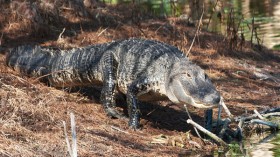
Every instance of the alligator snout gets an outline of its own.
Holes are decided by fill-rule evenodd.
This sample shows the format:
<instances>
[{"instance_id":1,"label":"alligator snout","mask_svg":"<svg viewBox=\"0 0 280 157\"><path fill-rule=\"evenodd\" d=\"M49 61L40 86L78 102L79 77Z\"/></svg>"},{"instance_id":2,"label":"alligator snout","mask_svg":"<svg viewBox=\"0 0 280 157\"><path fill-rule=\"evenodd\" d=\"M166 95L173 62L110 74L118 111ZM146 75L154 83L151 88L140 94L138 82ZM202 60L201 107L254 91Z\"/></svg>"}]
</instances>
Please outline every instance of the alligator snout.
<instances>
[{"instance_id":1,"label":"alligator snout","mask_svg":"<svg viewBox=\"0 0 280 157\"><path fill-rule=\"evenodd\" d=\"M184 74L184 73L180 74L175 77L173 77L172 81L169 82L169 86L168 88L167 95L171 101L175 102L173 103L188 104L198 108L212 108L217 106L220 102L221 97L220 94L208 78L209 77L198 77L206 74L201 70L201 74L199 75L190 73L189 71L188 75L190 75L194 77L189 77Z\"/></svg>"},{"instance_id":2,"label":"alligator snout","mask_svg":"<svg viewBox=\"0 0 280 157\"><path fill-rule=\"evenodd\" d=\"M204 98L203 102L207 104L211 104L216 105L220 103L221 96L220 96L219 92L215 91L214 92L210 94L206 94L204 97Z\"/></svg>"}]
</instances>

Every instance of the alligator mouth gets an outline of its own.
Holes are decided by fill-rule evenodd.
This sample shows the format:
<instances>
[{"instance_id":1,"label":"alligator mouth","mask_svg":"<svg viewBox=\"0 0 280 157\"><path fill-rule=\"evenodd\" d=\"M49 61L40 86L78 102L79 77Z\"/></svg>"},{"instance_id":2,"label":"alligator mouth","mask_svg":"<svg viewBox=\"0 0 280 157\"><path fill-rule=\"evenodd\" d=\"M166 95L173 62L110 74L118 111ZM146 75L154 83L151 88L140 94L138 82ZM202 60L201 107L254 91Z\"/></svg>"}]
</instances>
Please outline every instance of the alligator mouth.
<instances>
[{"instance_id":1,"label":"alligator mouth","mask_svg":"<svg viewBox=\"0 0 280 157\"><path fill-rule=\"evenodd\" d=\"M193 101L193 103L191 105L195 107L204 109L208 109L216 107L216 105L208 104L206 104L198 102Z\"/></svg>"},{"instance_id":2,"label":"alligator mouth","mask_svg":"<svg viewBox=\"0 0 280 157\"><path fill-rule=\"evenodd\" d=\"M184 104L188 104L197 108L206 109L208 109L213 108L218 106L218 104L212 103L206 103L201 101L203 100L196 99L191 95L184 89L182 84L178 80L174 80L169 88L169 90L167 90L167 95L170 100L175 103Z\"/></svg>"},{"instance_id":3,"label":"alligator mouth","mask_svg":"<svg viewBox=\"0 0 280 157\"><path fill-rule=\"evenodd\" d=\"M210 109L216 107L217 105L203 103L195 101L194 99L190 97L191 98L191 102L190 100L189 105L191 105L197 108L204 109ZM183 103L185 104L185 102L180 102Z\"/></svg>"}]
</instances>

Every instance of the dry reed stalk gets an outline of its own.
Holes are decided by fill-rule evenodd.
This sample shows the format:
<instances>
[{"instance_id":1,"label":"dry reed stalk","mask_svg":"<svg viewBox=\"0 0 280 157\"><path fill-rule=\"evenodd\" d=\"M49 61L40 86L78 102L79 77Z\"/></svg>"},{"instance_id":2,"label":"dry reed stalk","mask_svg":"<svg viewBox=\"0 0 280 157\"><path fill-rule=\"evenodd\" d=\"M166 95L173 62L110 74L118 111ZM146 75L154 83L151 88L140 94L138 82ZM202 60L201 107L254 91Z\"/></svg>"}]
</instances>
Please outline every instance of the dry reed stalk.
<instances>
[{"instance_id":1,"label":"dry reed stalk","mask_svg":"<svg viewBox=\"0 0 280 157\"><path fill-rule=\"evenodd\" d=\"M75 119L74 114L72 112L70 113L71 125L72 144L70 147L70 144L69 139L67 134L66 125L65 121L62 121L64 129L65 138L67 146L68 151L70 156L73 157L77 157L77 144L76 131L75 127L76 129Z\"/></svg>"},{"instance_id":2,"label":"dry reed stalk","mask_svg":"<svg viewBox=\"0 0 280 157\"><path fill-rule=\"evenodd\" d=\"M201 23L202 25L202 20L204 13L204 4L203 6L203 11L200 18L199 23L197 27L195 35L189 49L188 50L186 54L186 56L188 56L190 52L190 51L192 48L195 40L198 35L200 29Z\"/></svg>"},{"instance_id":3,"label":"dry reed stalk","mask_svg":"<svg viewBox=\"0 0 280 157\"><path fill-rule=\"evenodd\" d=\"M210 16L207 23L206 29L208 30L209 25L211 21L213 14L213 12L211 12ZM215 9L219 1L220 0L216 0L214 7L213 8L215 12Z\"/></svg>"}]
</instances>

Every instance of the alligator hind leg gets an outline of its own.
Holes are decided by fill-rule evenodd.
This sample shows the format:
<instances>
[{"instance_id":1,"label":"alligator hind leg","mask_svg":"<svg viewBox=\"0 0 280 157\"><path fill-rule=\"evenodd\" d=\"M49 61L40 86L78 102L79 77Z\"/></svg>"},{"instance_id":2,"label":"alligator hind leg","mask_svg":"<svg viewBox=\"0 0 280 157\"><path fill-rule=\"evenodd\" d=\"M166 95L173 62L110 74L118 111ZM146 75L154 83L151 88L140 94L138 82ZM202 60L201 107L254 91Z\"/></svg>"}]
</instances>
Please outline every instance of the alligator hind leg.
<instances>
[{"instance_id":1,"label":"alligator hind leg","mask_svg":"<svg viewBox=\"0 0 280 157\"><path fill-rule=\"evenodd\" d=\"M115 105L115 101L116 83L116 69L114 64L116 64L114 59L112 53L108 53L104 55L103 70L103 77L104 81L102 90L101 95L101 101L103 105L105 111L109 117L120 118L126 118L125 116L114 109Z\"/></svg>"}]
</instances>

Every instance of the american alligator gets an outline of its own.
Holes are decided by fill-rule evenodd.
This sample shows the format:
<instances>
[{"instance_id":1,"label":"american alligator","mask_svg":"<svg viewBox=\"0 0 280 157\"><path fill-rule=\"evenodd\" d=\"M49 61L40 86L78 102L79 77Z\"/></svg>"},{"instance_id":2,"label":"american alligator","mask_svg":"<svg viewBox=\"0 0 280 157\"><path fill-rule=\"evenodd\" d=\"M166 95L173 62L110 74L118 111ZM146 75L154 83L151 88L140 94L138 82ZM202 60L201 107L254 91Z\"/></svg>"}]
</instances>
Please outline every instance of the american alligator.
<instances>
[{"instance_id":1,"label":"american alligator","mask_svg":"<svg viewBox=\"0 0 280 157\"><path fill-rule=\"evenodd\" d=\"M20 46L12 50L7 56L6 61L7 65L24 74L35 77L39 77L47 81L51 86L60 87L83 86L102 86L101 97L101 101L108 116L120 118L124 116L115 110L115 99L117 91L126 94L129 117L129 126L135 129L139 127L140 113L138 101L146 101L163 100L167 98L174 103L181 104L188 104L200 108L211 108L218 105L220 100L220 95L213 85L208 77L203 70L188 59L185 54L173 46L157 41L131 38L131 39L117 41L80 48L75 48L68 50L64 50L35 46Z\"/></svg>"}]
</instances>

